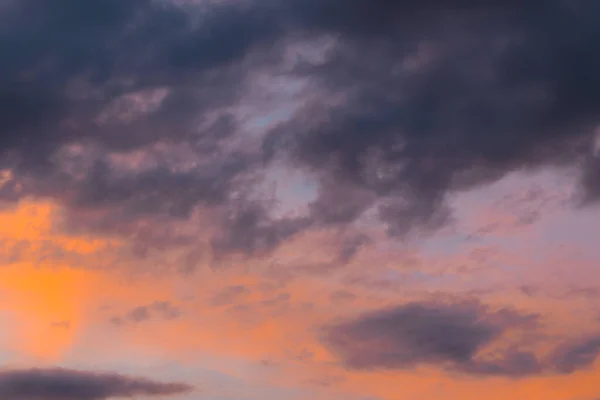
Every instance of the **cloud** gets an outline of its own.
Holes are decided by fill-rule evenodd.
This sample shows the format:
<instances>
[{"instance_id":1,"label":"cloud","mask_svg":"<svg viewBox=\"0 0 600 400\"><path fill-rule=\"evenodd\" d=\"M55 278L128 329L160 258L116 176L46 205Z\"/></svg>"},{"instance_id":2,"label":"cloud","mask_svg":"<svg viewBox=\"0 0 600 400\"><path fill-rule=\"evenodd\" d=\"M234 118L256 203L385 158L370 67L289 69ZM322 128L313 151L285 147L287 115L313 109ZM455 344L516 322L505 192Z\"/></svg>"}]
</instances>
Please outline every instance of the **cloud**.
<instances>
[{"instance_id":1,"label":"cloud","mask_svg":"<svg viewBox=\"0 0 600 400\"><path fill-rule=\"evenodd\" d=\"M397 370L412 369L421 366L432 366L473 376L498 376L516 378L545 374L570 374L579 370L591 368L600 354L600 337L596 335L584 338L564 340L545 357L538 356L534 350L522 349L528 344L518 342L502 347L495 346L511 331L536 335L539 328L539 316L532 314L521 314L512 309L494 310L476 301L451 303L433 302L413 303L371 312L352 320L330 325L326 329L323 341L341 360L345 367L360 370L376 370L380 369ZM543 336L538 335L538 339L543 340Z\"/></svg>"},{"instance_id":2,"label":"cloud","mask_svg":"<svg viewBox=\"0 0 600 400\"><path fill-rule=\"evenodd\" d=\"M447 194L499 179L511 171L554 165L581 165L590 152L600 103L597 46L600 31L590 16L599 10L593 1L567 2L563 1L533 2L524 7L518 2L406 1L348 2L324 1L293 2L297 24L317 35L327 34L339 38L324 64L304 65L299 72L319 81L323 86L322 103L316 101L274 132L269 146L291 151L294 162L311 168L326 179L340 182L336 188L323 183L318 204L322 208L356 204L357 196L336 196L335 191L344 186L368 192L363 203L339 223L352 222L370 207L375 207L391 235L406 235L413 227L435 229L450 220L445 201ZM585 190L591 193L594 167L586 168ZM341 197L341 202L328 200Z\"/></svg>"},{"instance_id":3,"label":"cloud","mask_svg":"<svg viewBox=\"0 0 600 400\"><path fill-rule=\"evenodd\" d=\"M596 152L595 155L588 157L585 163L586 167L583 175L582 184L586 190L583 194L582 199L583 204L596 203L600 197L600 152Z\"/></svg>"},{"instance_id":4,"label":"cloud","mask_svg":"<svg viewBox=\"0 0 600 400\"><path fill-rule=\"evenodd\" d=\"M181 312L178 308L167 301L157 301L148 305L135 307L123 316L116 316L111 318L111 322L116 325L120 325L124 323L138 323L146 321L157 316L163 319L172 320L181 316Z\"/></svg>"},{"instance_id":5,"label":"cloud","mask_svg":"<svg viewBox=\"0 0 600 400\"><path fill-rule=\"evenodd\" d=\"M583 368L587 368L591 367L600 354L600 335L596 335L596 336L574 341L567 342L555 350L551 357L556 370L562 373L571 373Z\"/></svg>"},{"instance_id":6,"label":"cloud","mask_svg":"<svg viewBox=\"0 0 600 400\"><path fill-rule=\"evenodd\" d=\"M342 263L346 263L350 261L363 247L372 243L372 239L368 235L364 234L356 234L352 236L344 239L341 244L338 256L338 261Z\"/></svg>"},{"instance_id":7,"label":"cloud","mask_svg":"<svg viewBox=\"0 0 600 400\"><path fill-rule=\"evenodd\" d=\"M48 369L10 370L0 372L0 399L29 400L39 399L50 400L99 400L117 397L157 396L166 396L186 393L192 390L191 386L180 383L162 383L146 379L134 378L112 373L98 373L65 369L56 368Z\"/></svg>"},{"instance_id":8,"label":"cloud","mask_svg":"<svg viewBox=\"0 0 600 400\"><path fill-rule=\"evenodd\" d=\"M260 202L252 201L234 202L226 211L219 225L221 233L213 238L211 245L215 255L219 257L225 254L240 253L247 255L262 255L274 249L282 242L310 226L310 221L304 217L278 219L274 221L270 217L266 206Z\"/></svg>"},{"instance_id":9,"label":"cloud","mask_svg":"<svg viewBox=\"0 0 600 400\"><path fill-rule=\"evenodd\" d=\"M580 166L585 204L597 199L597 156L591 155L600 100L599 57L600 30L594 19L599 7L594 0L529 2L526 7L515 1L375 1L305 0L226 2L184 6L148 0L108 1L84 7L76 0L66 0L54 7L41 0L26 0L4 9L0 51L14 56L0 67L0 166L12 172L0 187L0 197L11 202L27 196L48 196L67 207L71 228L92 229L133 236L153 228L140 220L160 221L161 227L189 219L199 207L214 217L210 239L199 245L190 233L185 246L210 250L217 259L231 253L262 257L299 233L316 227L348 227L367 215L376 214L393 237L438 229L453 219L447 200L450 194L497 180L511 171L549 166ZM275 217L275 201L261 186L275 160L307 173L319 183L319 194L302 217ZM259 76L281 79L282 92L301 82L305 90L279 123L264 125L264 132L249 134L244 129L248 105L256 101L249 84ZM339 262L346 263L364 243L362 239L341 245ZM304 45L312 48L312 55L296 50ZM310 45L321 41L329 43L322 50Z\"/></svg>"},{"instance_id":10,"label":"cloud","mask_svg":"<svg viewBox=\"0 0 600 400\"><path fill-rule=\"evenodd\" d=\"M255 8L246 10L236 7L215 5L202 15L203 23L196 26L186 10L146 0L135 0L126 4L112 0L84 8L75 1L68 0L55 7L50 7L41 0L29 0L9 11L10 22L4 29L6 33L1 44L3 51L14 50L11 62L4 64L2 70L3 104L11 107L2 107L1 123L4 128L1 150L16 149L22 152L48 156L51 148L86 135L112 148L131 148L156 139L156 135L166 133L160 129L124 136L119 135L125 126L112 126L113 133L95 129L70 129L59 124L66 118L77 118L74 123L85 123L81 118L94 117L89 112L102 111L118 97L144 89L167 87L170 92L159 111L158 128L166 122L174 124L177 120L164 118L185 117L187 113L200 110L191 93L182 90L181 84L188 84L198 79L198 73L239 60L254 45L274 33L272 24L261 23L260 10ZM32 33L23 28L23 22L35 23L39 29ZM174 137L188 133L183 128L169 132ZM217 92L212 92L209 102L218 103ZM40 44L37 37L46 37L45 45ZM82 128L91 128L89 120ZM66 32L77 32L76 37ZM83 103L86 107L79 107L77 103ZM82 78L84 82L74 87ZM65 92L65 86L73 89ZM173 114L165 116L165 110Z\"/></svg>"},{"instance_id":11,"label":"cloud","mask_svg":"<svg viewBox=\"0 0 600 400\"><path fill-rule=\"evenodd\" d=\"M0 50L14 55L0 70L0 128L0 164L12 171L12 178L2 184L0 192L4 200L15 200L29 195L50 197L67 206L75 226L90 228L84 215L101 212L104 230L120 231L143 216L166 216L174 218L188 218L195 207L225 205L238 177L250 173L257 158L224 144L237 129L236 122L224 108L234 106L244 82L242 63L252 48L276 37L277 23L266 21L262 8L215 4L206 9L183 9L174 5L146 0L127 2L110 1L82 8L79 2L68 0L50 8L44 1L28 0L6 10L8 23L4 24ZM34 33L23 28L29 22L38 27ZM185 153L172 158L176 150ZM141 164L134 161L143 157Z\"/></svg>"},{"instance_id":12,"label":"cloud","mask_svg":"<svg viewBox=\"0 0 600 400\"><path fill-rule=\"evenodd\" d=\"M372 312L353 320L329 326L323 340L340 358L344 366L352 369L365 370L387 369L392 370L412 369L421 366L433 366L474 376L498 376L519 378L546 373L566 374L591 366L600 352L600 343L597 337L584 340L568 340L555 349L549 358L540 358L532 351L520 349L519 343L500 348L493 348L510 330L533 333L538 329L538 316L521 314L511 309L493 310L476 302L444 303L408 303L398 307Z\"/></svg>"},{"instance_id":13,"label":"cloud","mask_svg":"<svg viewBox=\"0 0 600 400\"><path fill-rule=\"evenodd\" d=\"M479 352L511 328L535 325L536 317L521 315L511 310L492 311L477 303L442 304L412 303L395 308L372 313L353 321L335 325L328 330L326 340L332 349L341 356L345 365L359 369L388 368L396 369L411 368L423 364L450 364L465 369L471 369Z\"/></svg>"}]
</instances>

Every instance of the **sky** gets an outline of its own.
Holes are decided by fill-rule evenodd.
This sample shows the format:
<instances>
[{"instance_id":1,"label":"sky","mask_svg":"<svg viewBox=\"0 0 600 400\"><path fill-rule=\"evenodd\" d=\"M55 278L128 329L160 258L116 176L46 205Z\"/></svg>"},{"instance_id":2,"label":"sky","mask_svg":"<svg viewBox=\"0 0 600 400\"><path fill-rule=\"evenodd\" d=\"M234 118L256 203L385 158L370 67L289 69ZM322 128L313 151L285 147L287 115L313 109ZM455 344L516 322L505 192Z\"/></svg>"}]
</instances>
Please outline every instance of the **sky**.
<instances>
[{"instance_id":1,"label":"sky","mask_svg":"<svg viewBox=\"0 0 600 400\"><path fill-rule=\"evenodd\" d=\"M600 400L600 388L600 51L600 2L593 0L418 0L0 0L0 377L0 400L104 400L121 398L195 400Z\"/></svg>"}]
</instances>

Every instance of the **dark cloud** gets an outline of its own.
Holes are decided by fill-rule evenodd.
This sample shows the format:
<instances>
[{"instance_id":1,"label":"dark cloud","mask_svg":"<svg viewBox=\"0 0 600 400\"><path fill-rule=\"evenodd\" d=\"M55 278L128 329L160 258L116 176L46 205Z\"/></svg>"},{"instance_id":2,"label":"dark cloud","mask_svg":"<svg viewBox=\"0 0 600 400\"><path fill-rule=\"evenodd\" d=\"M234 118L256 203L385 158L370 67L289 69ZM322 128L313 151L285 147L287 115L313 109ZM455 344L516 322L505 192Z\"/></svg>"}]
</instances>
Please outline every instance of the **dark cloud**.
<instances>
[{"instance_id":1,"label":"dark cloud","mask_svg":"<svg viewBox=\"0 0 600 400\"><path fill-rule=\"evenodd\" d=\"M10 370L0 372L0 399L7 400L98 400L119 397L160 396L183 394L191 391L193 387L180 383L163 383L150 380L130 377L112 373L99 373L55 368L50 369Z\"/></svg>"},{"instance_id":2,"label":"dark cloud","mask_svg":"<svg viewBox=\"0 0 600 400\"><path fill-rule=\"evenodd\" d=\"M520 378L543 373L545 368L543 364L534 353L527 351L522 351L512 348L505 351L498 357L491 357L491 360L475 360L460 367L461 372L474 375L491 376L500 376L512 378Z\"/></svg>"},{"instance_id":3,"label":"dark cloud","mask_svg":"<svg viewBox=\"0 0 600 400\"><path fill-rule=\"evenodd\" d=\"M234 202L231 207L227 208L220 222L221 233L214 238L211 244L213 251L217 258L230 253L240 253L248 255L261 255L267 253L275 248L283 241L291 237L310 226L311 221L304 217L292 218L283 218L275 220L269 218L268 205L255 201Z\"/></svg>"},{"instance_id":4,"label":"dark cloud","mask_svg":"<svg viewBox=\"0 0 600 400\"><path fill-rule=\"evenodd\" d=\"M588 158L585 163L586 169L585 167L582 183L583 187L586 189L582 196L581 200L583 204L597 203L600 198L600 150L598 153Z\"/></svg>"},{"instance_id":5,"label":"dark cloud","mask_svg":"<svg viewBox=\"0 0 600 400\"><path fill-rule=\"evenodd\" d=\"M536 316L521 315L511 310L492 311L477 303L470 302L454 304L414 303L366 315L357 320L332 326L327 333L326 342L339 355L346 366L358 369L396 369L413 368L420 365L429 364L451 367L468 373L506 375L516 375L538 370L537 360L526 354L515 351L501 355L499 359L488 361L479 359L479 353L510 329L536 326Z\"/></svg>"},{"instance_id":6,"label":"dark cloud","mask_svg":"<svg viewBox=\"0 0 600 400\"><path fill-rule=\"evenodd\" d=\"M261 178L261 155L236 145L239 127L235 115L228 110L240 100L248 79L280 57L276 43L281 33L281 10L266 3L220 4L182 9L171 4L140 0L125 4L109 1L97 13L68 0L50 8L43 2L32 0L14 7L12 19L23 22L5 27L13 40L0 43L5 46L21 47L23 54L8 64L0 85L8 85L6 104L21 106L22 111L4 107L6 118L0 119L4 139L0 146L0 157L14 169L14 177L1 187L3 199L13 200L29 195L50 197L66 205L69 211L67 229L79 231L92 229L126 236L135 243L136 255L147 255L147 249L173 245L194 247L190 254L211 249L215 261L228 254L259 255L271 251L283 241L311 225L305 218L272 220L267 202L238 200L254 190ZM188 219L196 207L209 207L218 216L215 237L202 247L192 237L182 238L180 234L149 237L157 220L161 231L175 219ZM142 167L115 164L114 157L131 159L141 155L145 156ZM46 58L52 59L46 69L30 72L25 82L20 78L29 65L41 65ZM32 17L40 28L32 33L21 29ZM145 104L158 94L160 98L153 106Z\"/></svg>"},{"instance_id":7,"label":"dark cloud","mask_svg":"<svg viewBox=\"0 0 600 400\"><path fill-rule=\"evenodd\" d=\"M494 348L494 344L510 331L536 335L538 316L521 314L511 309L493 310L476 302L443 303L439 302L411 303L394 308L376 311L353 320L332 325L327 328L324 342L339 356L345 367L364 370L383 369L407 369L429 364L451 371L478 376L497 376L520 378L544 373L567 374L592 366L600 353L600 338L596 336L578 340L567 340L553 350L549 357L541 358L533 351L520 349L527 343L517 343L507 347Z\"/></svg>"},{"instance_id":8,"label":"dark cloud","mask_svg":"<svg viewBox=\"0 0 600 400\"><path fill-rule=\"evenodd\" d=\"M524 6L521 2L407 1L329 1L293 2L297 10L296 22L317 35L332 34L338 39L325 64L302 67L299 72L318 80L326 90L322 97L340 99L334 105L312 104L273 134L282 140L271 139L270 146L291 149L295 161L313 168L326 177L369 192L372 196L337 220L316 214L322 221L351 222L369 206L378 207L380 216L392 235L404 235L414 227L436 229L449 219L444 199L449 192L498 179L511 171L549 165L579 163L590 152L594 126L598 121L600 78L596 72L600 63L598 48L600 32L592 16L598 13L598 3L591 1L533 1ZM336 188L323 185L318 210L337 204L343 209L358 198L345 196L343 203L334 202ZM592 190L594 166L586 168L586 190Z\"/></svg>"},{"instance_id":9,"label":"dark cloud","mask_svg":"<svg viewBox=\"0 0 600 400\"><path fill-rule=\"evenodd\" d=\"M600 354L600 336L595 336L583 339L566 343L555 350L552 355L551 358L556 370L562 373L571 373L581 369L591 367Z\"/></svg>"},{"instance_id":10,"label":"dark cloud","mask_svg":"<svg viewBox=\"0 0 600 400\"><path fill-rule=\"evenodd\" d=\"M172 320L181 316L181 310L169 302L165 301L157 301L148 305L140 306L134 308L122 316L116 316L111 318L111 322L116 325L120 325L124 323L138 323L146 321L152 318L157 317L167 320Z\"/></svg>"},{"instance_id":11,"label":"dark cloud","mask_svg":"<svg viewBox=\"0 0 600 400\"><path fill-rule=\"evenodd\" d=\"M73 0L63 0L51 6L40 0L27 0L8 10L8 23L4 26L0 49L11 57L2 67L2 113L0 123L3 127L1 150L17 148L22 154L47 155L52 148L86 136L110 147L129 148L155 140L168 133L171 141L190 133L183 124L177 124L178 119L214 106L224 94L232 92L223 86L215 88L221 75L207 81L201 74L216 67L227 67L243 58L250 48L276 35L276 24L264 22L259 6L248 9L216 5L202 15L202 24L196 23L186 10L148 0L136 0L125 3L113 0L92 2L88 8ZM110 130L93 129L93 112L102 110L121 95L141 89L166 87L174 90L159 113L162 118L150 118L156 124L140 123L139 128L156 128L142 132L122 126L110 126ZM209 96L205 97L197 90L184 90L192 84L201 85ZM85 85L72 88L82 78ZM235 86L235 81L227 81L230 85Z\"/></svg>"},{"instance_id":12,"label":"dark cloud","mask_svg":"<svg viewBox=\"0 0 600 400\"><path fill-rule=\"evenodd\" d=\"M298 233L314 227L347 226L374 209L392 236L435 230L453 218L446 202L447 194L499 179L511 171L555 165L579 165L582 169L583 204L598 199L597 158L591 155L600 102L600 29L594 17L600 9L595 0L505 1L413 1L307 0L215 2L202 7L147 0L89 2L84 8L77 0L44 1L23 0L1 10L0 52L11 55L0 67L0 166L11 167L14 176L0 187L0 197L13 201L25 196L46 196L65 204L70 211L71 227L108 230L133 236L140 234L139 220L149 216L165 226L172 220L186 220L199 207L208 208L216 217L217 233L206 245L219 258L227 254L264 255ZM235 106L254 102L245 96L249 84L260 74L309 81L318 93L307 97L292 118L255 137L245 132ZM257 196L271 159L283 160L312 174L320 181L319 194L304 217L275 217L270 196ZM291 66L287 59L293 45L330 37L333 45L319 61L304 59ZM363 243L344 244L339 261L346 262ZM528 213L521 222L530 223L538 214Z\"/></svg>"},{"instance_id":13,"label":"dark cloud","mask_svg":"<svg viewBox=\"0 0 600 400\"><path fill-rule=\"evenodd\" d=\"M6 21L0 35L0 52L12 55L0 68L0 162L14 171L12 179L2 186L2 199L14 200L27 195L48 196L66 204L73 215L73 224L89 228L80 213L102 211L104 229L121 229L141 216L161 216L187 219L194 207L226 204L239 176L249 172L260 158L241 153L225 143L237 130L235 118L222 109L233 106L243 87L247 56L250 51L275 40L279 27L276 19L264 20L268 15L263 8L217 4L205 9L183 9L172 4L147 0L92 2L89 7L81 7L80 1L64 0L50 6L44 1L26 0L4 10ZM135 157L136 150L151 160L142 168L114 165L114 156ZM184 157L170 156L178 146L187 152Z\"/></svg>"}]
</instances>

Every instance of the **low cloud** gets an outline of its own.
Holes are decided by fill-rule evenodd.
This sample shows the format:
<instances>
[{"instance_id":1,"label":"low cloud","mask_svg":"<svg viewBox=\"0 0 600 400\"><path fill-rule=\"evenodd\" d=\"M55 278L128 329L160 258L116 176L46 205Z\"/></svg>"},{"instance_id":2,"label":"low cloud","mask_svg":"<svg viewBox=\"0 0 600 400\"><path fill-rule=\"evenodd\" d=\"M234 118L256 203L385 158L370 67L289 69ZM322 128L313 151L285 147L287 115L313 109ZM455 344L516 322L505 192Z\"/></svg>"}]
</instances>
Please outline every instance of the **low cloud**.
<instances>
[{"instance_id":1,"label":"low cloud","mask_svg":"<svg viewBox=\"0 0 600 400\"><path fill-rule=\"evenodd\" d=\"M163 383L147 379L130 377L114 373L100 373L57 368L49 369L39 369L35 368L27 370L9 370L0 372L0 400L102 400L112 398L147 396L167 396L187 393L193 390L192 386L182 383Z\"/></svg>"},{"instance_id":2,"label":"low cloud","mask_svg":"<svg viewBox=\"0 0 600 400\"><path fill-rule=\"evenodd\" d=\"M546 359L540 359L533 351L523 350L517 346L492 351L491 346L511 330L518 330L529 333L538 329L538 317L534 315L525 315L509 309L494 310L475 302L451 303L412 303L367 314L357 319L331 326L326 331L325 342L339 357L347 368L363 370L386 369L409 369L425 365L431 365L471 375L512 377L519 378L548 372L563 374L590 367L600 353L600 339L596 337L581 341L568 341L555 350L554 354Z\"/></svg>"},{"instance_id":3,"label":"low cloud","mask_svg":"<svg viewBox=\"0 0 600 400\"><path fill-rule=\"evenodd\" d=\"M562 373L571 373L581 369L583 369L591 367L600 354L600 335L595 335L590 337L574 341L571 341L560 346L553 352L551 358L556 370Z\"/></svg>"}]
</instances>

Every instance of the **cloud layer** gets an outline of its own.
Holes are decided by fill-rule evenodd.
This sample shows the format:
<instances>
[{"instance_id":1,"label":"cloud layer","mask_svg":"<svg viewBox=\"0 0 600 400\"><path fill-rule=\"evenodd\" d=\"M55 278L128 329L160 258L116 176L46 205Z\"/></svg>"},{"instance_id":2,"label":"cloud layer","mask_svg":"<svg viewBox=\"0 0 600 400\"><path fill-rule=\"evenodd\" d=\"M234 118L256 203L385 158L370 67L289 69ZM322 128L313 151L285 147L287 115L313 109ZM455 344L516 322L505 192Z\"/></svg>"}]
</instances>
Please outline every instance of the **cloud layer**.
<instances>
[{"instance_id":1,"label":"cloud layer","mask_svg":"<svg viewBox=\"0 0 600 400\"><path fill-rule=\"evenodd\" d=\"M210 244L214 253L262 254L276 248L283 240L313 227L350 225L370 210L375 210L391 235L405 235L415 228L433 230L445 224L451 216L446 199L452 193L497 180L512 171L555 165L574 165L582 168L582 197L587 203L596 199L594 136L599 102L596 47L600 34L592 17L598 9L592 0L534 2L525 7L516 2L410 2L308 1L213 3L204 7L147 1L94 3L85 9L72 0L52 8L42 1L31 0L3 8L4 21L1 50L14 55L2 68L1 150L3 163L12 173L2 187L3 198L10 200L33 194L53 197L80 214L73 224L87 228L117 230L136 236L140 217L187 219L197 208L213 210L217 229ZM272 211L274 199L263 192L265 174L277 161L309 172L319 186L317 197L303 217L276 218ZM256 99L249 85L261 76L282 79L280 94L302 81L306 88L286 121L264 126L259 136L248 133L243 110ZM307 45L311 52L297 50Z\"/></svg>"}]
</instances>

